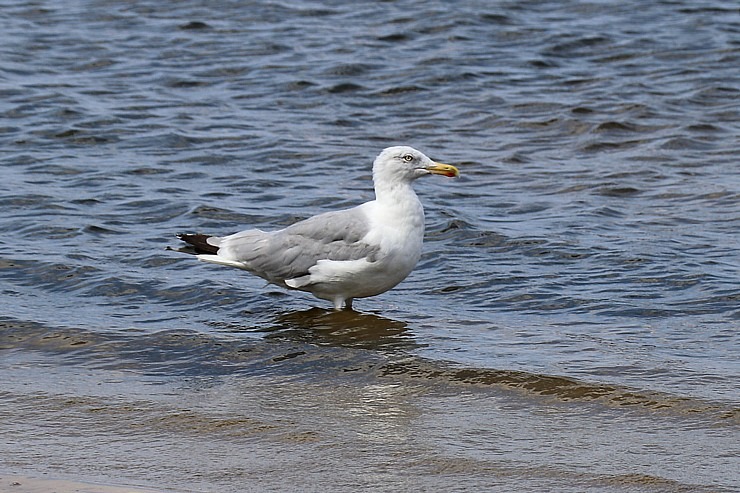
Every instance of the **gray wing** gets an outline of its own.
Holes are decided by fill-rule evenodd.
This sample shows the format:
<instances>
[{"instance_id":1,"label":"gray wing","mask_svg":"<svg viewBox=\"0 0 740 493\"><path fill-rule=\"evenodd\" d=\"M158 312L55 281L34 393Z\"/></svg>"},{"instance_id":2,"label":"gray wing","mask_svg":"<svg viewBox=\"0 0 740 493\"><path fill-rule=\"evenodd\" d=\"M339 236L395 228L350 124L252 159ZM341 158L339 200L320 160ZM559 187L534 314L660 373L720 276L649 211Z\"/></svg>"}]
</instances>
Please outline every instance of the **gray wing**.
<instances>
[{"instance_id":1,"label":"gray wing","mask_svg":"<svg viewBox=\"0 0 740 493\"><path fill-rule=\"evenodd\" d=\"M264 232L257 230L246 231L221 239L219 246L219 255L244 263L246 269L271 282L281 284L285 280L307 275L310 268L322 259L341 261L367 258L372 262L380 246L367 244L363 239L370 229L365 214L357 208L346 210L326 213L307 219L275 232Z\"/></svg>"}]
</instances>

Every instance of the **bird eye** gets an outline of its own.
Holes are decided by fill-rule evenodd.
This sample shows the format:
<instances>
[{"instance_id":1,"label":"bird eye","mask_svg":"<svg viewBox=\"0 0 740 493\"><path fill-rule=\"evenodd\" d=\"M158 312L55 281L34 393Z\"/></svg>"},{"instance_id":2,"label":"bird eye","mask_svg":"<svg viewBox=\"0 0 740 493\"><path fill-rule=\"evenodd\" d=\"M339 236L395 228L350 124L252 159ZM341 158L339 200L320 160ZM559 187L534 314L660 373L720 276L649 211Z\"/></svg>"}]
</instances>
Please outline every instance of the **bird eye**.
<instances>
[{"instance_id":1,"label":"bird eye","mask_svg":"<svg viewBox=\"0 0 740 493\"><path fill-rule=\"evenodd\" d=\"M405 162L410 162L414 160L414 159L413 155L409 154L404 154L402 158Z\"/></svg>"}]
</instances>

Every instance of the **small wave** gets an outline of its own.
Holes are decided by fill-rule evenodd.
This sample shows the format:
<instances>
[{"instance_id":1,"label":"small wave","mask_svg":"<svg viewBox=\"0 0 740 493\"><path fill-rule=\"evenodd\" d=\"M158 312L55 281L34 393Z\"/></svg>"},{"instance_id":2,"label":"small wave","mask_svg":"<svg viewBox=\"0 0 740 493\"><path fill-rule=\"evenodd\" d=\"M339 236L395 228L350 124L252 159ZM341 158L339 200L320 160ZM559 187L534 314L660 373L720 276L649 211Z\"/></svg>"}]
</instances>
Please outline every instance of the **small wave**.
<instances>
[{"instance_id":1,"label":"small wave","mask_svg":"<svg viewBox=\"0 0 740 493\"><path fill-rule=\"evenodd\" d=\"M32 350L63 355L66 364L79 364L104 369L129 369L155 375L249 375L267 373L327 379L344 378L350 373L358 375L358 380L377 379L384 381L392 379L395 383L439 389L465 387L482 391L514 391L526 399L545 398L571 403L596 404L612 408L625 408L712 421L716 425L740 425L740 409L704 400L665 393L583 381L569 377L503 369L463 367L440 360L432 360L408 353L415 346L405 324L374 315L313 309L308 311L287 313L277 317L272 328L266 333L263 327L227 326L228 334L208 334L190 330L166 330L147 333L139 330L104 332L72 328L53 328L37 323L10 319L0 320L0 350Z\"/></svg>"},{"instance_id":2,"label":"small wave","mask_svg":"<svg viewBox=\"0 0 740 493\"><path fill-rule=\"evenodd\" d=\"M711 416L729 425L740 423L740 409L697 399L644 390L587 382L561 376L538 374L521 371L457 367L444 362L427 360L419 358L412 358L404 361L390 362L383 367L381 372L382 376L395 376L456 386L460 385L484 388L498 388L514 390L528 394L549 397L568 402L592 402L612 407L642 409L680 415L702 415Z\"/></svg>"}]
</instances>

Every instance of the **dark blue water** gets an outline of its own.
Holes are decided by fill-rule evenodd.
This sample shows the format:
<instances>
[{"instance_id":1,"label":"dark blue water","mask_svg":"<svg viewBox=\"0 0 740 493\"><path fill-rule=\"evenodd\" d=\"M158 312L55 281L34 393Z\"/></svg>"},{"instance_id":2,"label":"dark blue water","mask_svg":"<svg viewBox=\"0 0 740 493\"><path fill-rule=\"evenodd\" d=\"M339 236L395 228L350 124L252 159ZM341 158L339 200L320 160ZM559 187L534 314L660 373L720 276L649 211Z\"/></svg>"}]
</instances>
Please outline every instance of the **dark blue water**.
<instances>
[{"instance_id":1,"label":"dark blue water","mask_svg":"<svg viewBox=\"0 0 740 493\"><path fill-rule=\"evenodd\" d=\"M0 232L0 444L0 471L191 491L640 491L733 491L740 486L738 447L740 288L740 11L733 2L457 2L74 2L0 3ZM393 291L355 303L358 313L335 313L308 295L284 292L242 272L198 262L169 250L180 231L225 234L249 227L276 229L318 213L371 200L370 164L382 147L404 143L460 168L461 179L426 178L415 185L428 214L425 251L417 270Z\"/></svg>"}]
</instances>

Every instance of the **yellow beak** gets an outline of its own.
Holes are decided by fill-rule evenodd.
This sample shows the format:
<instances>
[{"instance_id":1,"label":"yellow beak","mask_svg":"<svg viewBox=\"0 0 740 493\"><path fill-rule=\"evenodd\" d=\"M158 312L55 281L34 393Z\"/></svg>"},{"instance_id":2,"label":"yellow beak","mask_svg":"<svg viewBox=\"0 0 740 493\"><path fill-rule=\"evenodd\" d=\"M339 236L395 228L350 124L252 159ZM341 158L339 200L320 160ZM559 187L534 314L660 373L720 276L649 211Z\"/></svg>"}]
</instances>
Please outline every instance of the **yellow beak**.
<instances>
[{"instance_id":1,"label":"yellow beak","mask_svg":"<svg viewBox=\"0 0 740 493\"><path fill-rule=\"evenodd\" d=\"M460 174L458 169L454 166L446 164L440 163L435 163L431 166L430 166L425 169L434 174L442 175L449 177L456 177Z\"/></svg>"}]
</instances>

